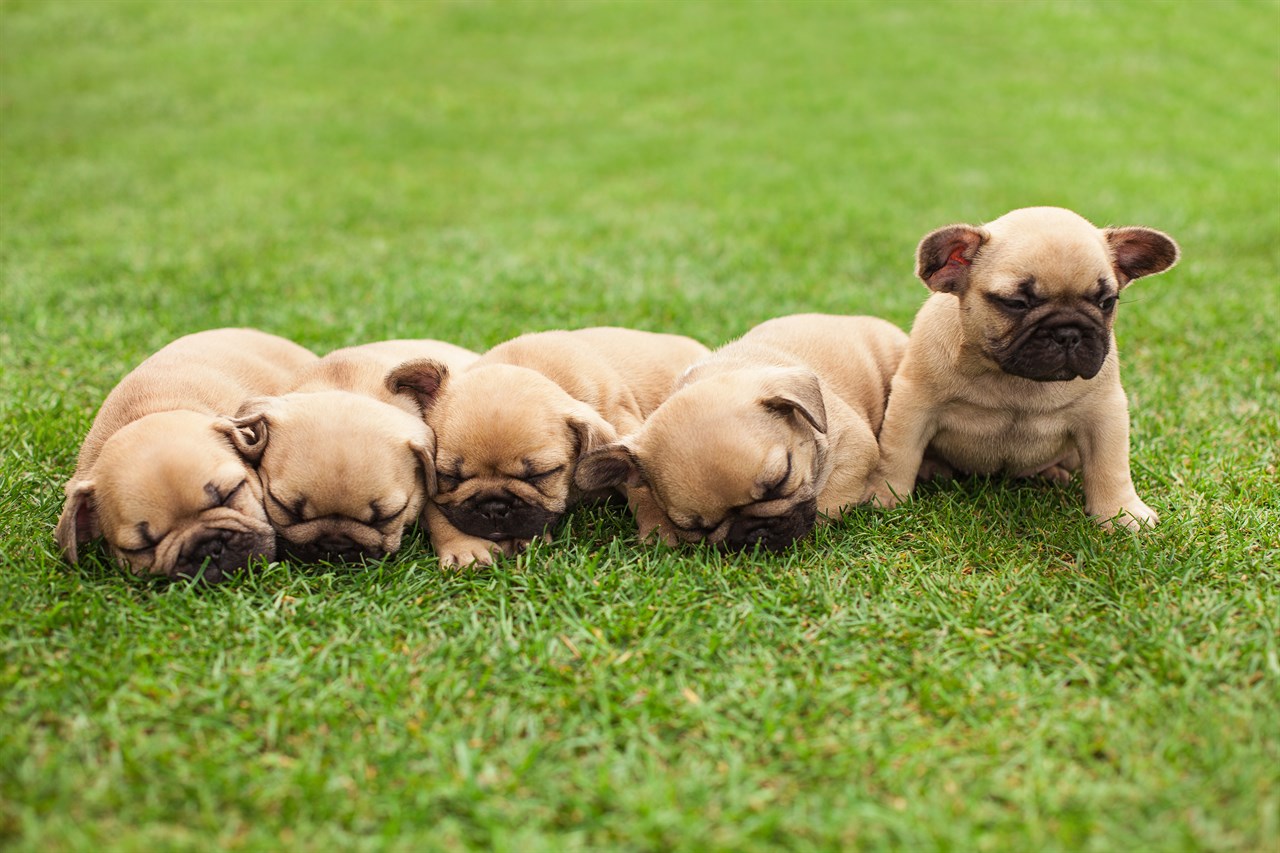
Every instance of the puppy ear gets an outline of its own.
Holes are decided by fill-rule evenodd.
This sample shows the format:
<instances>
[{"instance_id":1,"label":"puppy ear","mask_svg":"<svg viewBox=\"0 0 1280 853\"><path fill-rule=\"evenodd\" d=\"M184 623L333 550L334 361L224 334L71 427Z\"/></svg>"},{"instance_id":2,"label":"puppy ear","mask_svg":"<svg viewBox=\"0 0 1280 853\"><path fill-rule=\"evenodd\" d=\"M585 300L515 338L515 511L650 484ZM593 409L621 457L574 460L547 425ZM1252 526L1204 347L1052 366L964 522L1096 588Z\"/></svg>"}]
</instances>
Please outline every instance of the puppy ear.
<instances>
[{"instance_id":1,"label":"puppy ear","mask_svg":"<svg viewBox=\"0 0 1280 853\"><path fill-rule=\"evenodd\" d=\"M428 438L424 441L411 440L408 446L419 458L424 477L427 498L435 497L438 489L434 459L435 447L434 435L428 431Z\"/></svg>"},{"instance_id":2,"label":"puppy ear","mask_svg":"<svg viewBox=\"0 0 1280 853\"><path fill-rule=\"evenodd\" d=\"M434 404L449 374L448 367L441 362L429 359L415 359L403 363L390 371L385 378L385 386L394 395L404 394L413 398L424 415Z\"/></svg>"},{"instance_id":3,"label":"puppy ear","mask_svg":"<svg viewBox=\"0 0 1280 853\"><path fill-rule=\"evenodd\" d=\"M767 382L767 394L758 401L762 406L770 411L789 416L794 414L807 422L816 432L825 434L827 430L827 420L820 382L813 372L803 369L791 369L781 371Z\"/></svg>"},{"instance_id":4,"label":"puppy ear","mask_svg":"<svg viewBox=\"0 0 1280 853\"><path fill-rule=\"evenodd\" d=\"M935 292L952 293L962 293L967 286L970 268L979 249L991 237L986 230L969 225L957 224L938 229L925 236L917 248L916 274Z\"/></svg>"},{"instance_id":5,"label":"puppy ear","mask_svg":"<svg viewBox=\"0 0 1280 853\"><path fill-rule=\"evenodd\" d=\"M269 435L267 413L264 409L234 418L219 418L214 425L215 430L227 436L240 456L247 462L255 466L259 464L267 446ZM245 412L245 406L240 411Z\"/></svg>"},{"instance_id":6,"label":"puppy ear","mask_svg":"<svg viewBox=\"0 0 1280 853\"><path fill-rule=\"evenodd\" d=\"M1115 268L1118 274L1121 288L1127 285L1131 280L1165 271L1174 265L1180 257L1179 245L1169 236L1157 230L1141 227L1104 228L1104 235L1111 249Z\"/></svg>"},{"instance_id":7,"label":"puppy ear","mask_svg":"<svg viewBox=\"0 0 1280 853\"><path fill-rule=\"evenodd\" d=\"M587 492L600 491L623 485L637 486L641 481L639 465L631 449L621 442L616 442L595 449L587 453L579 460L574 476L574 483L581 490Z\"/></svg>"},{"instance_id":8,"label":"puppy ear","mask_svg":"<svg viewBox=\"0 0 1280 853\"><path fill-rule=\"evenodd\" d=\"M78 563L78 545L89 541L101 535L97 514L93 501L95 487L91 481L70 481L66 487L67 499L55 529L55 539L66 560L72 564Z\"/></svg>"},{"instance_id":9,"label":"puppy ear","mask_svg":"<svg viewBox=\"0 0 1280 853\"><path fill-rule=\"evenodd\" d=\"M567 417L567 424L576 434L578 458L597 448L617 441L619 437L613 426L606 421L591 407L583 403L578 403L570 411Z\"/></svg>"}]
</instances>

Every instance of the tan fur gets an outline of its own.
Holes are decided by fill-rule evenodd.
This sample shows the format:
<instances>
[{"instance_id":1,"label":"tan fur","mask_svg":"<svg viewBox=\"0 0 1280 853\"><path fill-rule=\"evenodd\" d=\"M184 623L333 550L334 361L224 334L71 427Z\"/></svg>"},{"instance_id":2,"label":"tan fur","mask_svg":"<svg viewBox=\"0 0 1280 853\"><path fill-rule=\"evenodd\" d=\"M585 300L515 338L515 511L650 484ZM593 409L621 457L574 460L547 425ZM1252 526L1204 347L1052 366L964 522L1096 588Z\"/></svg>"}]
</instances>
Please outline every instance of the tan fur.
<instances>
[{"instance_id":1,"label":"tan fur","mask_svg":"<svg viewBox=\"0 0 1280 853\"><path fill-rule=\"evenodd\" d=\"M417 520L434 481L433 440L414 395L395 388L389 379L397 367L408 360L436 359L460 370L478 358L477 354L451 344L432 340L392 340L335 350L300 373L287 394L248 401L228 432L245 459L255 465L264 487L268 518L291 556L303 560L377 559L399 550L406 527Z\"/></svg>"},{"instance_id":2,"label":"tan fur","mask_svg":"<svg viewBox=\"0 0 1280 853\"><path fill-rule=\"evenodd\" d=\"M1082 468L1087 511L1106 527L1114 522L1129 528L1156 523L1157 515L1138 498L1131 479L1128 455L1129 417L1113 335L1114 310L1103 310L1099 297L1114 296L1136 277L1160 272L1177 262L1177 245L1165 235L1148 229L1098 229L1074 213L1058 208L1029 208L1011 212L982 228L955 225L926 236L918 253L918 273L935 291L916 316L907 353L896 376L880 438L882 461L873 496L888 507L911 493L925 453L962 472L1023 476L1041 474L1061 483L1073 469ZM1008 372L1018 341L1032 341L1037 328L1080 327L1108 346L1096 376L1041 381ZM1033 280L1030 290L1043 303L1032 311L1007 309L991 297L1019 299L1021 283ZM941 267L938 246L961 253Z\"/></svg>"},{"instance_id":3,"label":"tan fur","mask_svg":"<svg viewBox=\"0 0 1280 853\"><path fill-rule=\"evenodd\" d=\"M317 359L315 355L288 340L249 329L216 329L182 337L161 349L128 374L105 399L82 446L75 473L66 486L67 501L56 528L56 540L69 562L77 562L79 545L101 534L115 557L140 573L172 575L197 569L190 551L213 533L242 534L255 541L252 556L274 555L274 536L267 525L258 478L243 463L217 428L222 416L233 414L248 396L281 392L299 370ZM139 551L150 542L155 541L154 551ZM218 506L219 499L231 495L226 506Z\"/></svg>"},{"instance_id":4,"label":"tan fur","mask_svg":"<svg viewBox=\"0 0 1280 853\"><path fill-rule=\"evenodd\" d=\"M436 460L441 486L425 513L433 545L444 565L488 564L496 553L514 554L584 496L573 486L573 476L579 456L637 429L648 414L669 395L682 371L710 350L690 338L608 327L531 333L496 346L463 372L441 372L439 392L427 403L427 422L437 436ZM485 515L483 507L509 503L510 514L501 509ZM464 533L450 518L484 534Z\"/></svg>"},{"instance_id":5,"label":"tan fur","mask_svg":"<svg viewBox=\"0 0 1280 853\"><path fill-rule=\"evenodd\" d=\"M862 498L878 461L875 433L880 427L889 383L908 338L892 324L875 318L806 314L779 318L763 323L688 370L676 392L649 417L638 432L583 459L578 484L591 489L621 481L631 484L631 501L642 539L656 534L665 542L703 541L741 546L782 547L809 531L816 513L831 520Z\"/></svg>"}]
</instances>

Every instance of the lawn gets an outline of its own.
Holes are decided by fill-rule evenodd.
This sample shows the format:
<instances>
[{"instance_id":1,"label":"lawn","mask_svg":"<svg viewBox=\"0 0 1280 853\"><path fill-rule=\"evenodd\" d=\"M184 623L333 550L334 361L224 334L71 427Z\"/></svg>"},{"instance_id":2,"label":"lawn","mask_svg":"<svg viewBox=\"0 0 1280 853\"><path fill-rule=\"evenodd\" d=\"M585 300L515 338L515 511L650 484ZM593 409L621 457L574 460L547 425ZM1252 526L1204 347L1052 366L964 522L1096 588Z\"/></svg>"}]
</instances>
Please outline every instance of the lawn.
<instances>
[{"instance_id":1,"label":"lawn","mask_svg":"<svg viewBox=\"0 0 1280 853\"><path fill-rule=\"evenodd\" d=\"M1280 831L1280 80L1280 5L1275 2L403 2L0 2L0 845L20 849L758 850L1274 850ZM981 222L1030 203L1070 206L1099 224L1150 224L1180 240L1181 265L1126 291L1116 324L1133 415L1133 476L1162 524L1140 535L1103 533L1084 515L1081 488L975 479L927 488L892 512L859 511L781 556L743 556L639 546L625 513L609 507L577 511L554 542L483 572L442 573L424 541L377 565L331 568L277 563L217 589L134 580L97 555L76 569L60 562L51 534L80 442L106 392L138 361L176 336L202 328L251 324L318 350L389 337L439 337L479 350L526 330L608 324L688 334L716 346L769 316L806 311L879 314L906 327L928 292L911 272L921 235L951 221Z\"/></svg>"}]
</instances>

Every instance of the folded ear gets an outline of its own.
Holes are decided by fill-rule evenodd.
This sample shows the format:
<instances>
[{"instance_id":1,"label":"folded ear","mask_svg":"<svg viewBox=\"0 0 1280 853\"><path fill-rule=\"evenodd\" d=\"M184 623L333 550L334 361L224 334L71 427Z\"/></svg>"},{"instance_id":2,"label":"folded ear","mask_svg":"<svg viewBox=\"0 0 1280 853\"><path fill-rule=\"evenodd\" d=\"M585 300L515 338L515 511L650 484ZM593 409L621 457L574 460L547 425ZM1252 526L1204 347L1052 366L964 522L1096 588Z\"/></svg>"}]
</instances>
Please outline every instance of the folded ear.
<instances>
[{"instance_id":1,"label":"folded ear","mask_svg":"<svg viewBox=\"0 0 1280 853\"><path fill-rule=\"evenodd\" d=\"M1114 265L1119 277L1120 287L1127 285L1131 280L1165 271L1174 265L1180 257L1179 245L1169 236L1157 230L1141 227L1104 228L1104 235L1112 252Z\"/></svg>"},{"instance_id":2,"label":"folded ear","mask_svg":"<svg viewBox=\"0 0 1280 853\"><path fill-rule=\"evenodd\" d=\"M269 435L267 411L260 410L234 418L218 418L214 424L214 429L228 437L236 450L245 461L254 466L259 464L267 446ZM240 411L245 412L245 406Z\"/></svg>"},{"instance_id":3,"label":"folded ear","mask_svg":"<svg viewBox=\"0 0 1280 853\"><path fill-rule=\"evenodd\" d=\"M970 269L978 250L991 237L985 229L963 224L957 224L938 229L925 236L917 248L916 259L916 274L935 292L960 293L967 287Z\"/></svg>"},{"instance_id":4,"label":"folded ear","mask_svg":"<svg viewBox=\"0 0 1280 853\"><path fill-rule=\"evenodd\" d=\"M614 488L622 485L637 486L641 481L639 465L631 449L621 442L616 442L595 449L582 456L578 463L574 476L575 485L583 491L591 492Z\"/></svg>"},{"instance_id":5,"label":"folded ear","mask_svg":"<svg viewBox=\"0 0 1280 853\"><path fill-rule=\"evenodd\" d=\"M419 458L424 477L427 498L435 497L437 491L436 469L434 461L435 447L434 435L428 429L428 436L424 441L413 440L409 441L409 447Z\"/></svg>"},{"instance_id":6,"label":"folded ear","mask_svg":"<svg viewBox=\"0 0 1280 853\"><path fill-rule=\"evenodd\" d=\"M780 370L766 382L765 393L759 401L764 408L789 417L796 416L809 424L816 432L825 434L827 430L827 418L819 379L813 372L802 368Z\"/></svg>"},{"instance_id":7,"label":"folded ear","mask_svg":"<svg viewBox=\"0 0 1280 853\"><path fill-rule=\"evenodd\" d=\"M93 500L95 488L91 481L73 481L66 485L66 501L55 530L55 539L64 557L70 564L78 563L78 546L101 535L96 509Z\"/></svg>"},{"instance_id":8,"label":"folded ear","mask_svg":"<svg viewBox=\"0 0 1280 853\"><path fill-rule=\"evenodd\" d=\"M436 401L442 387L448 378L449 372L448 368L444 363L430 359L415 359L403 363L392 369L385 378L385 385L390 392L396 395L405 394L415 401L424 415L429 411Z\"/></svg>"},{"instance_id":9,"label":"folded ear","mask_svg":"<svg viewBox=\"0 0 1280 853\"><path fill-rule=\"evenodd\" d=\"M599 447L617 441L619 437L613 426L606 421L591 407L583 403L577 403L570 410L566 418L568 426L576 433L578 458Z\"/></svg>"}]
</instances>

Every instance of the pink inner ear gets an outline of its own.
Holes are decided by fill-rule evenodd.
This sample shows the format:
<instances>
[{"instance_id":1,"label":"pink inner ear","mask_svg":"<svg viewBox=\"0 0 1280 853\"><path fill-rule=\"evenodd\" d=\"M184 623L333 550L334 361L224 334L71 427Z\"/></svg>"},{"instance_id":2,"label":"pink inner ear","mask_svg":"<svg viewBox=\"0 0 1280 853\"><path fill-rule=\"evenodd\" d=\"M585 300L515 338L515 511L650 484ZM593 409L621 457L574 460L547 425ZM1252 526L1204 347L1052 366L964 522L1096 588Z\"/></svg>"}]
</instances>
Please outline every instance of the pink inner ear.
<instances>
[{"instance_id":1,"label":"pink inner ear","mask_svg":"<svg viewBox=\"0 0 1280 853\"><path fill-rule=\"evenodd\" d=\"M971 265L972 261L965 257L964 253L967 248L967 245L962 244L955 247L948 256L947 265L953 265L967 267Z\"/></svg>"}]
</instances>

